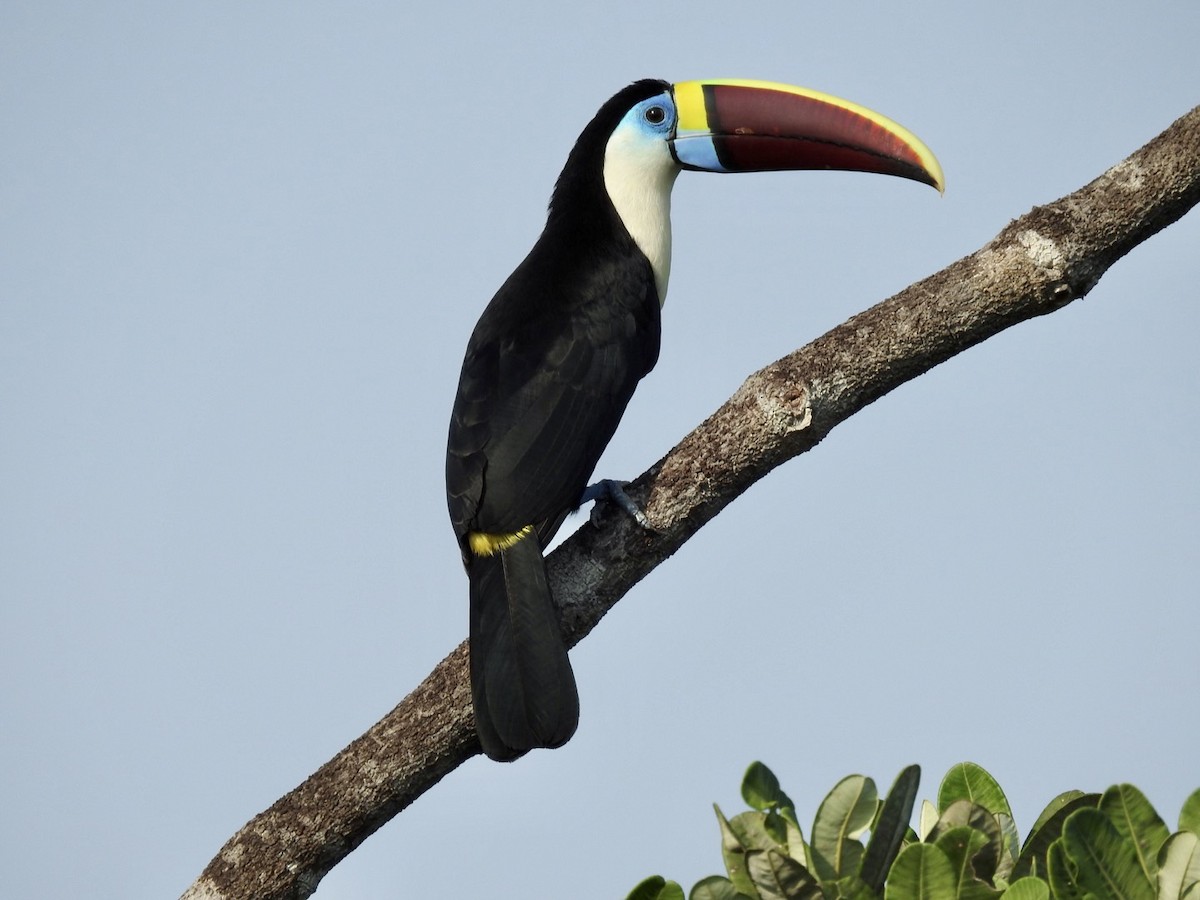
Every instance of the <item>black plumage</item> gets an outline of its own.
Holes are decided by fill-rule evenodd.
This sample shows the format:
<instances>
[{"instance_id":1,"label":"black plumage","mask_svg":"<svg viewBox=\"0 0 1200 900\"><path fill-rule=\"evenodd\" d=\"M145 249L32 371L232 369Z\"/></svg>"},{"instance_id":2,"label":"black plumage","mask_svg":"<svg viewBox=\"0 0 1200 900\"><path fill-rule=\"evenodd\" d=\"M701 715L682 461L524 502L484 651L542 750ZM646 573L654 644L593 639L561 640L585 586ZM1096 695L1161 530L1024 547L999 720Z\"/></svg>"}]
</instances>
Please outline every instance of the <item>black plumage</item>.
<instances>
[{"instance_id":1,"label":"black plumage","mask_svg":"<svg viewBox=\"0 0 1200 900\"><path fill-rule=\"evenodd\" d=\"M603 174L605 143L632 105L669 89L665 82L642 81L628 87L605 104L581 134L555 186L545 229L531 251L491 300L469 340L451 420L446 465L448 507L471 583L471 669L477 729L485 752L494 759L511 760L531 748L560 746L572 736L578 721L578 697L545 574L542 551L580 498L640 379L656 364L660 341L660 301L651 264L625 228L606 191ZM470 535L513 536L528 528L533 532L491 556L478 553Z\"/></svg>"}]
</instances>

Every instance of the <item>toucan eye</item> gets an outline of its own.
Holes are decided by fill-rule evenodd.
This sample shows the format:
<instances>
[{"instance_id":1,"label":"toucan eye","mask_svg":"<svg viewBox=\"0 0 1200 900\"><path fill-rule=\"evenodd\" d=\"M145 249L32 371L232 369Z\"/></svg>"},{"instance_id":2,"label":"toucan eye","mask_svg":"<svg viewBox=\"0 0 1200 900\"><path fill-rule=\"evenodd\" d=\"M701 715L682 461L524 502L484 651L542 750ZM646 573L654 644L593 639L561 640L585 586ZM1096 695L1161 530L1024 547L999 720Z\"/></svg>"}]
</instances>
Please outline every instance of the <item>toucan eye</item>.
<instances>
[{"instance_id":1,"label":"toucan eye","mask_svg":"<svg viewBox=\"0 0 1200 900\"><path fill-rule=\"evenodd\" d=\"M663 107L655 105L647 108L644 114L645 120L652 125L658 125L663 123L666 119L666 113Z\"/></svg>"}]
</instances>

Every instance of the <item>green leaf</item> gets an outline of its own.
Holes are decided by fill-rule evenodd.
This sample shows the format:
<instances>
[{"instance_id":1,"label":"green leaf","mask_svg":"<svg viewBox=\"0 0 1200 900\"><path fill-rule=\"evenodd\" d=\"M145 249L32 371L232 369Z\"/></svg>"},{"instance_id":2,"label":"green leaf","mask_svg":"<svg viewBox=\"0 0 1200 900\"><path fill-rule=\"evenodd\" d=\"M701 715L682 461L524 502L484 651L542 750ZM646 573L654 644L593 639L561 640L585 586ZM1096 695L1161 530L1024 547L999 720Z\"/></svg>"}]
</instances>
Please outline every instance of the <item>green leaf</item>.
<instances>
[{"instance_id":1,"label":"green leaf","mask_svg":"<svg viewBox=\"0 0 1200 900\"><path fill-rule=\"evenodd\" d=\"M705 878L695 884L688 896L688 900L739 900L745 896L737 891L730 880L721 876L713 875Z\"/></svg>"},{"instance_id":2,"label":"green leaf","mask_svg":"<svg viewBox=\"0 0 1200 900\"><path fill-rule=\"evenodd\" d=\"M879 900L879 894L875 892L859 877L853 875L840 878L835 882L827 882L821 885L823 892L824 900Z\"/></svg>"},{"instance_id":3,"label":"green leaf","mask_svg":"<svg viewBox=\"0 0 1200 900\"><path fill-rule=\"evenodd\" d=\"M1002 836L996 816L985 808L966 799L961 799L955 801L943 810L934 826L930 831L927 840L936 840L938 833L963 824L984 832L998 844Z\"/></svg>"},{"instance_id":4,"label":"green leaf","mask_svg":"<svg viewBox=\"0 0 1200 900\"><path fill-rule=\"evenodd\" d=\"M659 892L667 881L661 876L649 876L633 888L633 889L627 896L626 900L654 900Z\"/></svg>"},{"instance_id":5,"label":"green leaf","mask_svg":"<svg viewBox=\"0 0 1200 900\"><path fill-rule=\"evenodd\" d=\"M937 808L927 800L923 800L919 820L918 835L922 841L926 840L937 822L939 815Z\"/></svg>"},{"instance_id":6,"label":"green leaf","mask_svg":"<svg viewBox=\"0 0 1200 900\"><path fill-rule=\"evenodd\" d=\"M1050 900L1050 890L1046 881L1035 877L1024 877L1014 881L1001 895L1000 900Z\"/></svg>"},{"instance_id":7,"label":"green leaf","mask_svg":"<svg viewBox=\"0 0 1200 900\"><path fill-rule=\"evenodd\" d=\"M1157 900L1181 900L1188 890L1200 882L1200 836L1190 831L1180 831L1171 836L1164 844L1158 858Z\"/></svg>"},{"instance_id":8,"label":"green leaf","mask_svg":"<svg viewBox=\"0 0 1200 900\"><path fill-rule=\"evenodd\" d=\"M928 835L927 840L936 843L943 834L956 827L966 826L982 833L986 838L986 842L972 858L972 865L977 877L986 882L991 882L1001 861L1004 838L997 817L986 809L965 799L960 799L951 803L942 813L937 823Z\"/></svg>"},{"instance_id":9,"label":"green leaf","mask_svg":"<svg viewBox=\"0 0 1200 900\"><path fill-rule=\"evenodd\" d=\"M673 881L669 881L660 876L651 876L639 883L627 896L626 900L684 900L684 894L681 886Z\"/></svg>"},{"instance_id":10,"label":"green leaf","mask_svg":"<svg viewBox=\"0 0 1200 900\"><path fill-rule=\"evenodd\" d=\"M765 832L778 847L786 849L788 844L787 824L785 819L777 810L773 809L764 813L763 826Z\"/></svg>"},{"instance_id":11,"label":"green leaf","mask_svg":"<svg viewBox=\"0 0 1200 900\"><path fill-rule=\"evenodd\" d=\"M911 818L920 779L920 768L914 764L901 771L879 810L860 867L860 878L876 893L882 891L888 871L899 853Z\"/></svg>"},{"instance_id":12,"label":"green leaf","mask_svg":"<svg viewBox=\"0 0 1200 900\"><path fill-rule=\"evenodd\" d=\"M914 844L907 847L900 853L889 874L884 893L884 900L955 900L953 870L949 860L941 849L932 844Z\"/></svg>"},{"instance_id":13,"label":"green leaf","mask_svg":"<svg viewBox=\"0 0 1200 900\"><path fill-rule=\"evenodd\" d=\"M1184 802L1179 819L1179 830L1192 832L1200 836L1200 789L1196 789Z\"/></svg>"},{"instance_id":14,"label":"green leaf","mask_svg":"<svg viewBox=\"0 0 1200 900\"><path fill-rule=\"evenodd\" d=\"M982 807L993 813L1002 813L1011 817L1012 811L1002 790L994 778L979 765L969 762L964 762L954 766L948 771L941 784L938 795L938 808L942 813L955 801L964 799Z\"/></svg>"},{"instance_id":15,"label":"green leaf","mask_svg":"<svg viewBox=\"0 0 1200 900\"><path fill-rule=\"evenodd\" d=\"M729 822L724 816L719 807L714 804L721 832L723 860L729 877L736 889L750 898L759 898L747 871L746 854L747 850Z\"/></svg>"},{"instance_id":16,"label":"green leaf","mask_svg":"<svg viewBox=\"0 0 1200 900\"><path fill-rule=\"evenodd\" d=\"M811 871L808 854L802 831L796 818L794 810L785 807L781 812L785 825L787 844L787 853Z\"/></svg>"},{"instance_id":17,"label":"green leaf","mask_svg":"<svg viewBox=\"0 0 1200 900\"><path fill-rule=\"evenodd\" d=\"M1067 854L1063 840L1059 838L1050 845L1047 855L1047 879L1055 900L1084 900L1084 892L1078 882L1077 868Z\"/></svg>"},{"instance_id":18,"label":"green leaf","mask_svg":"<svg viewBox=\"0 0 1200 900\"><path fill-rule=\"evenodd\" d=\"M778 829L771 824L770 814L756 811L746 811L735 816L729 823L732 830L746 850L786 849L786 833L782 825L782 819L776 814L775 819L778 824Z\"/></svg>"},{"instance_id":19,"label":"green leaf","mask_svg":"<svg viewBox=\"0 0 1200 900\"><path fill-rule=\"evenodd\" d=\"M1060 794L1051 801L1042 811L1030 830L1026 843L1048 822L1050 818L1058 813L1064 806L1072 801L1084 796L1084 792L1073 789Z\"/></svg>"},{"instance_id":20,"label":"green leaf","mask_svg":"<svg viewBox=\"0 0 1200 900\"><path fill-rule=\"evenodd\" d=\"M872 779L859 775L852 775L841 780L820 804L814 823L811 842L811 857L817 877L822 881L833 880L845 875L854 874L858 869L863 849L855 837L869 827L874 817L877 803L877 791Z\"/></svg>"},{"instance_id":21,"label":"green leaf","mask_svg":"<svg viewBox=\"0 0 1200 900\"><path fill-rule=\"evenodd\" d=\"M765 811L779 805L782 793L780 783L772 771L762 762L756 761L751 763L743 777L740 791L744 800L752 809Z\"/></svg>"},{"instance_id":22,"label":"green leaf","mask_svg":"<svg viewBox=\"0 0 1200 900\"><path fill-rule=\"evenodd\" d=\"M747 865L749 874L762 900L821 900L823 895L819 885L806 869L789 856L772 849L765 851L751 851L747 853Z\"/></svg>"},{"instance_id":23,"label":"green leaf","mask_svg":"<svg viewBox=\"0 0 1200 900\"><path fill-rule=\"evenodd\" d=\"M1162 846L1169 836L1168 828L1144 795L1133 785L1123 784L1110 787L1101 798L1100 809L1105 813L1121 835L1130 841L1136 853L1139 865L1151 885L1155 884L1158 870L1157 857Z\"/></svg>"},{"instance_id":24,"label":"green leaf","mask_svg":"<svg viewBox=\"0 0 1200 900\"><path fill-rule=\"evenodd\" d=\"M974 859L989 846L990 839L987 834L963 824L943 832L936 840L936 846L945 854L951 865L954 878L954 896L960 900L990 900L999 896L999 892L986 883L977 876ZM990 867L990 856L985 852L986 865Z\"/></svg>"},{"instance_id":25,"label":"green leaf","mask_svg":"<svg viewBox=\"0 0 1200 900\"><path fill-rule=\"evenodd\" d=\"M1020 839L1013 817L1004 813L996 813L995 816L1002 835L1002 851L993 876L993 882L1000 886L1005 886L1012 874L1018 854L1020 845Z\"/></svg>"},{"instance_id":26,"label":"green leaf","mask_svg":"<svg viewBox=\"0 0 1200 900\"><path fill-rule=\"evenodd\" d=\"M1031 875L1046 879L1047 867L1047 856L1050 845L1061 836L1063 826L1067 818L1078 809L1098 806L1101 794L1084 794L1075 790L1058 796L1042 812L1025 842L1011 876L1016 879Z\"/></svg>"},{"instance_id":27,"label":"green leaf","mask_svg":"<svg viewBox=\"0 0 1200 900\"><path fill-rule=\"evenodd\" d=\"M1140 865L1132 842L1121 834L1108 816L1098 809L1081 809L1072 814L1065 823L1062 838L1066 852L1077 867L1079 886L1099 900L1155 900L1154 885L1146 876Z\"/></svg>"}]
</instances>

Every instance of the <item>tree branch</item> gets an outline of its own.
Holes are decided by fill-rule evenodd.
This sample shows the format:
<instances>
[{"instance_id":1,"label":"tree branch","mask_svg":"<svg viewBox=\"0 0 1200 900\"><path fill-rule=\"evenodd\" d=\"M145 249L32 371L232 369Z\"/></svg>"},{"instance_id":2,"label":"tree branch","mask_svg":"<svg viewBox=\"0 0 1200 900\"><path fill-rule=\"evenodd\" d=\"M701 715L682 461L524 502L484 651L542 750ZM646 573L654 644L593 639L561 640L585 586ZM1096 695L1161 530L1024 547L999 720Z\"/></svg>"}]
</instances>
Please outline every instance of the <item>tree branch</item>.
<instances>
[{"instance_id":1,"label":"tree branch","mask_svg":"<svg viewBox=\"0 0 1200 900\"><path fill-rule=\"evenodd\" d=\"M1016 323L1054 311L1086 295L1114 262L1200 202L1200 110L1198 106L1145 146L1080 190L1014 220L983 248L853 318L803 348L751 375L727 402L633 484L630 495L643 503L656 532L641 530L622 514L604 510L593 524L586 524L549 557L550 580L571 646L583 638L624 594L748 487L783 462L812 448L842 421L910 379ZM465 641L384 718L231 838L184 895L185 900L296 900L310 896L323 876L373 832L480 749L473 730Z\"/></svg>"}]
</instances>

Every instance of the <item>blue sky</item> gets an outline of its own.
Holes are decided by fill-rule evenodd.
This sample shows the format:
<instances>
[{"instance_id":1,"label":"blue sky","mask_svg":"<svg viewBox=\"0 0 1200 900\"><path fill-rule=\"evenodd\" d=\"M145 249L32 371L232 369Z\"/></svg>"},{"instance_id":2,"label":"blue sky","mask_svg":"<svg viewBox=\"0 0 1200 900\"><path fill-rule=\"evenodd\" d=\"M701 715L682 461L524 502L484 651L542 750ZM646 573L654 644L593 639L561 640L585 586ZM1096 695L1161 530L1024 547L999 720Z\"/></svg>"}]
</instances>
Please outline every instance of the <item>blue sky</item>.
<instances>
[{"instance_id":1,"label":"blue sky","mask_svg":"<svg viewBox=\"0 0 1200 900\"><path fill-rule=\"evenodd\" d=\"M6 3L0 17L0 326L0 857L11 897L160 897L180 894L229 835L386 712L466 635L466 585L445 511L441 475L447 419L466 337L487 300L538 235L552 184L577 133L606 98L633 78L751 77L798 83L844 96L896 118L929 144L947 171L946 197L911 182L840 173L679 177L674 199L674 261L660 364L639 389L599 474L631 478L658 458L759 367L985 242L1014 217L1083 185L1196 104L1200 7L1186 3L958 4L616 3L432 6L411 12L390 4ZM886 785L909 762L924 766L923 797L952 763L972 758L1005 786L1023 829L1058 791L1135 782L1171 823L1200 776L1197 437L1200 221L1194 213L1121 261L1083 302L1000 335L886 397L751 490L631 593L572 655L582 696L582 726L570 745L505 766L473 759L375 835L322 882L319 898L492 896L614 898L654 871L689 883L721 867L711 801L736 810L738 780L752 758L771 764L806 818L841 775L862 771Z\"/></svg>"}]
</instances>

